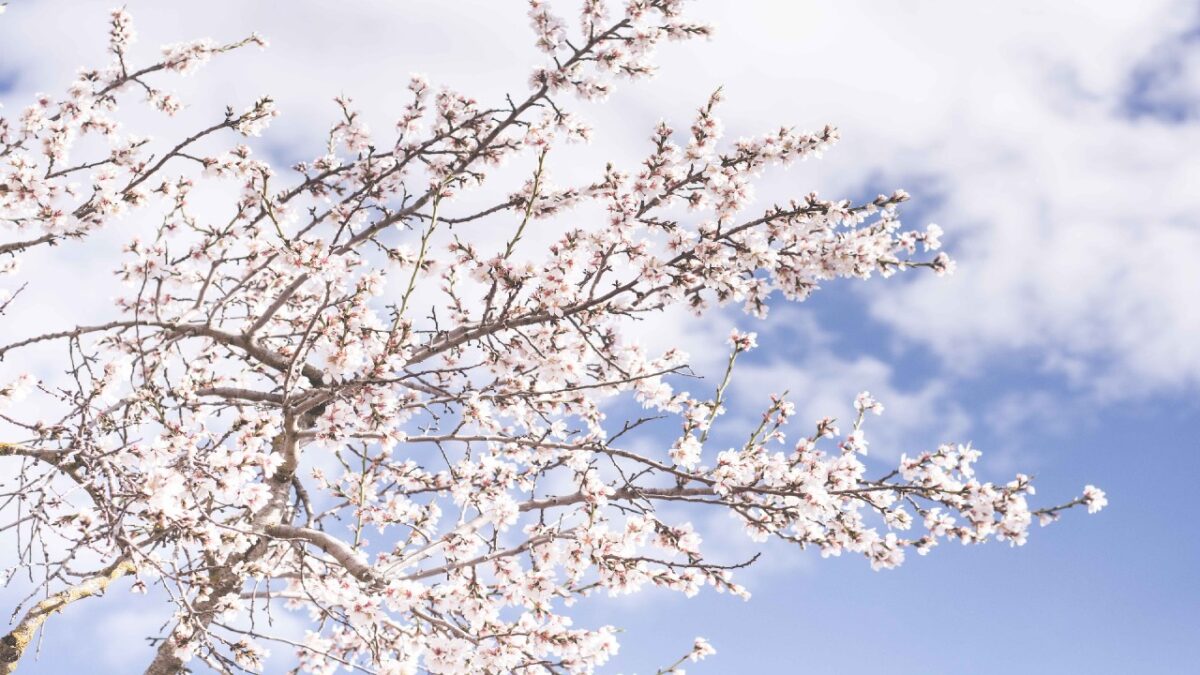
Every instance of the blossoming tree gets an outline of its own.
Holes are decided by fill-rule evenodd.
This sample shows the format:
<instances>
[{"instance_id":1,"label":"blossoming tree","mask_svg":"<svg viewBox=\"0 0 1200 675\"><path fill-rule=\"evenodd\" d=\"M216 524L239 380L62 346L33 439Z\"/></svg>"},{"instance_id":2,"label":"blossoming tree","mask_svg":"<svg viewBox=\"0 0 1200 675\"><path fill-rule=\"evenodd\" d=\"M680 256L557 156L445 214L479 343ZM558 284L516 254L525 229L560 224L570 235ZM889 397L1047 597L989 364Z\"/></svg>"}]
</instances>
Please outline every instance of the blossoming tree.
<instances>
[{"instance_id":1,"label":"blossoming tree","mask_svg":"<svg viewBox=\"0 0 1200 675\"><path fill-rule=\"evenodd\" d=\"M624 594L654 585L692 595L706 586L748 597L734 574L749 561L711 560L686 514L725 510L756 542L774 538L829 554L859 553L875 568L891 567L946 540L1024 542L1033 518L1049 521L1070 506L1103 507L1105 495L1093 487L1061 506L1034 508L1027 475L996 484L975 476L976 449L948 444L876 469L868 464L863 418L884 408L865 392L844 429L828 418L794 432L793 406L782 394L763 401L761 421L732 445L713 446L737 356L756 347L753 333L733 332L724 379L710 386L690 380L682 352L649 353L636 339L635 321L678 304L702 313L732 302L761 317L772 294L800 302L826 282L923 268L939 275L953 270L935 228L903 230L896 213L903 191L859 204L809 194L763 209L749 204L750 183L766 168L818 156L838 139L831 126L809 134L784 127L758 137L722 143L714 94L684 132L659 124L644 162L628 171L609 165L586 184L555 188L548 178L550 148L589 138L589 128L568 110L572 97L604 98L616 79L648 77L657 43L706 36L710 29L684 18L680 0L630 0L620 9L589 0L571 25L534 0L529 13L544 63L533 71L525 93L487 104L413 77L410 100L390 134L371 135L348 100L317 158L283 172L227 138L260 135L276 112L270 97L165 144L129 134L118 121L117 105L136 98L170 116L182 106L160 81L263 39L170 45L156 63L130 63L134 31L124 10L112 12L108 65L83 71L62 97L42 96L13 117L0 118L1 311L22 302L19 263L27 253L49 245L66 257L118 218L139 232L124 250L117 274L127 287L108 321L91 325L5 326L0 354L10 366L28 349L58 345L62 372L30 374L0 382L0 514L6 542L3 565L36 582L0 646L0 672L12 672L43 623L67 605L131 588L164 617L146 673L261 671L267 650L291 652L303 672L590 672L618 650L614 627L575 627L569 608L593 593ZM236 184L237 195L197 216L194 189L210 181ZM274 633L264 616L293 610L310 624L306 634ZM516 188L481 208L463 197L506 178ZM529 245L538 225L558 228L550 247ZM700 639L670 670L713 651ZM499 246L481 246L480 228L507 233ZM645 417L617 415L622 399L641 405ZM498 172L525 157L531 173Z\"/></svg>"}]
</instances>

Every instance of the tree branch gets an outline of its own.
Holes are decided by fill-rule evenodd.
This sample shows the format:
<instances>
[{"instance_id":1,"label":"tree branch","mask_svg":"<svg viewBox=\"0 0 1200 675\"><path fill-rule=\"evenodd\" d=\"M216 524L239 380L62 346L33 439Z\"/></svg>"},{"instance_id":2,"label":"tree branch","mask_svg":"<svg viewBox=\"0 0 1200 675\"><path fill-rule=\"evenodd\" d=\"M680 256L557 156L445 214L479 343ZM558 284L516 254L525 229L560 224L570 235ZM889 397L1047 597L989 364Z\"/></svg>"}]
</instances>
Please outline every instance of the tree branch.
<instances>
[{"instance_id":1,"label":"tree branch","mask_svg":"<svg viewBox=\"0 0 1200 675\"><path fill-rule=\"evenodd\" d=\"M102 594L111 583L135 570L133 563L127 559L122 559L87 580L53 595L40 602L28 611L24 617L12 631L0 639L0 675L6 675L16 671L18 661L38 630L51 615L61 611L68 605L79 600L96 595Z\"/></svg>"}]
</instances>

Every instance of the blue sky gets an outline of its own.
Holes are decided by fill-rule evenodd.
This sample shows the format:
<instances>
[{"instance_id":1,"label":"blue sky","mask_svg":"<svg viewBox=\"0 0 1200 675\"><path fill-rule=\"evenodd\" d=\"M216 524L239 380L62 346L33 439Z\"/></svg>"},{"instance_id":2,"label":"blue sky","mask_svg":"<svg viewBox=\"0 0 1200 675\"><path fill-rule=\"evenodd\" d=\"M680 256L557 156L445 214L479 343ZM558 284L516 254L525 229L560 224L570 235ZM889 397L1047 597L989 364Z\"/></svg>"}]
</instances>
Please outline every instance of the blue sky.
<instances>
[{"instance_id":1,"label":"blue sky","mask_svg":"<svg viewBox=\"0 0 1200 675\"><path fill-rule=\"evenodd\" d=\"M1049 528L1036 528L1025 547L944 545L894 571L872 572L865 561L772 548L773 562L744 576L755 597L748 603L708 591L691 600L659 593L582 604L579 622L623 625L623 647L612 672L652 672L683 654L697 634L709 637L719 654L688 672L927 673L1180 673L1200 662L1200 529L1194 515L1194 477L1200 475L1200 319L1199 212L1200 19L1190 2L928 3L901 9L890 3L747 2L696 2L697 13L718 20L718 36L709 44L666 47L659 80L623 90L605 107L587 107L602 140L555 169L563 179L589 174L606 159L637 160L652 123L664 115L682 125L714 86L726 84L728 137L759 132L779 123L840 124L845 140L824 159L763 180L761 201L810 191L861 198L902 186L914 196L903 212L909 225L939 222L960 268L952 279L911 278L833 284L801 306L776 305L765 323L728 311L705 325L664 325L658 338L683 341L709 375L722 357L720 339L732 325L759 331L761 347L734 377L744 396L790 387L804 418L845 413L858 389L875 391L889 412L869 422L874 454L887 459L950 440L971 441L985 452L984 468L997 480L1021 470L1036 475L1039 495L1047 503L1069 499L1090 482L1107 490L1111 506L1095 517L1073 512ZM130 1L144 47L204 35L227 39L258 29L273 41L271 50L216 64L178 85L195 113L230 103L242 108L260 91L275 94L284 113L263 148L286 157L315 154L336 93L352 94L378 129L386 128L408 72L417 70L483 97L520 87L532 58L522 10L479 1L458 5L418 2L401 11L385 2L289 4L289 13L224 1L207 6ZM61 89L77 66L101 58L106 2L14 2L0 22L0 98L11 113L35 91ZM150 655L140 636L163 620L125 603L119 588L111 599L70 610L46 636L41 660L23 667L28 673L131 673ZM38 311L53 313L70 304L60 289L38 297ZM708 525L731 553L745 551L718 524ZM750 399L731 416L752 415L759 402Z\"/></svg>"},{"instance_id":2,"label":"blue sky","mask_svg":"<svg viewBox=\"0 0 1200 675\"><path fill-rule=\"evenodd\" d=\"M1001 434L978 428L967 437L990 453L1017 453L1036 476L1041 497L1052 502L1093 481L1108 491L1112 507L1093 517L1074 512L1049 528L1037 529L1024 547L944 545L925 558L912 558L900 569L874 573L860 559L821 559L814 553L788 553L792 567L777 565L750 585L756 596L748 603L714 593L689 602L664 594L634 603L612 619L608 604L595 615L628 627L635 636L639 625L658 639L627 641L620 663L632 671L647 663L662 662L693 633L712 636L719 658L694 667L694 672L741 672L733 664L752 664L763 672L850 673L1106 673L1181 673L1199 657L1196 610L1200 601L1200 545L1187 518L1197 468L1196 435L1200 430L1194 406L1173 397L1151 398L1136 403L1100 407L1069 421L1069 429L1046 423ZM967 411L986 411L1006 394L1033 389L1066 399L1080 396L1077 390L1054 382L1036 369L1036 355L1014 354L975 376L955 379L954 391ZM834 326L839 356L873 352L878 346L860 338L862 306L832 292L804 308ZM943 376L929 371L920 357L897 368L896 379L916 385Z\"/></svg>"}]
</instances>

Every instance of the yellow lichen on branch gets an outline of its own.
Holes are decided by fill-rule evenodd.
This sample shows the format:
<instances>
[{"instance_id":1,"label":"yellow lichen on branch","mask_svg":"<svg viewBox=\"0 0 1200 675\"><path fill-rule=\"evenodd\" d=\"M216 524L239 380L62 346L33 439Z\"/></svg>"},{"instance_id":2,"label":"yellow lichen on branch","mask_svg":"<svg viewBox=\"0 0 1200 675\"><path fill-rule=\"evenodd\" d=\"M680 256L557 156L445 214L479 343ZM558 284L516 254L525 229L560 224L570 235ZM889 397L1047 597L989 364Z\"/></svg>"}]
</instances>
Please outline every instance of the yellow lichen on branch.
<instances>
[{"instance_id":1,"label":"yellow lichen on branch","mask_svg":"<svg viewBox=\"0 0 1200 675\"><path fill-rule=\"evenodd\" d=\"M38 630L48 617L62 610L71 603L95 595L101 594L111 583L134 570L134 564L128 560L121 560L82 582L46 598L30 609L15 628L11 632L0 639L0 675L7 675L16 671L19 660Z\"/></svg>"}]
</instances>

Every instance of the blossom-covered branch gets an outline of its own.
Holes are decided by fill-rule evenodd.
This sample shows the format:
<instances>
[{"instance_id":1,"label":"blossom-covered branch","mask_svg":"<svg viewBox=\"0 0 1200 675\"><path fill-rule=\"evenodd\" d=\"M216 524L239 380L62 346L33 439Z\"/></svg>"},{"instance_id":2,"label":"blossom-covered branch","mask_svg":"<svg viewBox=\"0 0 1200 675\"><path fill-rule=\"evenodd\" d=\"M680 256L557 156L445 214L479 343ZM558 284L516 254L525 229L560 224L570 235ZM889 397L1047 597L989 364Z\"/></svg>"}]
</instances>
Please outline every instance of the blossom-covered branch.
<instances>
[{"instance_id":1,"label":"blossom-covered branch","mask_svg":"<svg viewBox=\"0 0 1200 675\"><path fill-rule=\"evenodd\" d=\"M152 141L127 135L113 119L131 90L170 115L180 104L149 80L262 39L168 46L159 62L138 68L127 62L134 29L123 9L112 13L109 66L84 72L64 99L42 98L13 121L0 119L0 220L14 236L0 246L6 274L35 245L89 246L86 235L124 213L145 225L126 247L117 277L127 286L107 323L53 326L4 339L0 358L61 344L65 377L0 382L0 459L13 468L0 491L0 510L22 537L13 568L37 569L49 598L26 612L17 646L0 655L13 664L46 615L127 575L173 607L146 673L261 671L269 646L292 651L305 672L591 672L617 652L615 627L574 627L569 607L596 592L623 594L654 585L692 595L706 586L748 597L735 573L755 560L713 560L690 518L712 508L731 515L755 542L772 538L832 555L856 552L878 570L947 541L1024 543L1034 516L1051 521L1067 506L1103 507L1106 497L1094 486L1064 505L1035 508L1027 475L995 484L976 475L977 450L950 443L882 468L869 461L863 418L883 407L865 392L845 433L829 418L790 437L795 408L784 393L767 399L756 427L743 429L724 419L738 356L758 346L754 333L733 332L723 380L701 396L680 389L697 383L681 350L651 353L637 340L636 322L678 305L704 315L730 303L765 318L773 296L800 302L827 283L923 268L940 275L953 271L936 226L909 231L898 220L903 190L859 203L804 193L756 208L752 185L764 171L820 156L839 139L832 126L808 133L787 127L730 142L721 136L718 89L683 131L659 123L642 164L626 172L610 165L576 186L553 183L554 147L589 139L591 131L570 109L573 98L603 99L620 79L650 76L659 43L708 36L710 28L686 19L680 0L631 0L620 10L589 0L574 23L534 0L528 13L545 62L533 71L526 94L487 104L413 76L395 130L373 135L347 98L316 157L282 173L243 144L203 154L220 133L261 134L276 111L269 96L149 155ZM273 632L261 618L281 605L304 612L311 628L304 637ZM109 138L108 154L72 158L77 137ZM231 192L228 203L197 202L192 193L200 182ZM714 652L699 639L667 673ZM622 401L639 405L645 417L619 415Z\"/></svg>"}]
</instances>

